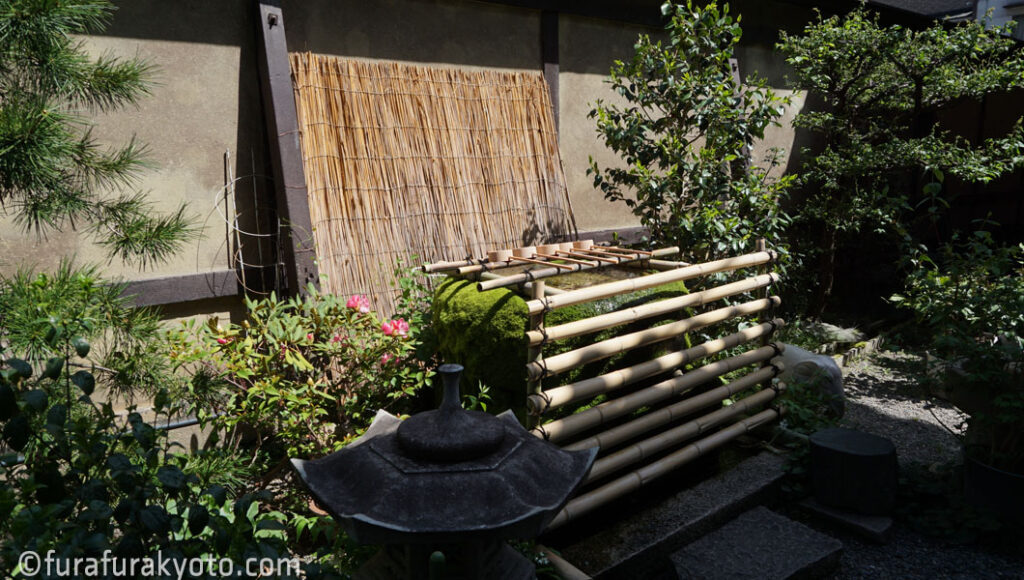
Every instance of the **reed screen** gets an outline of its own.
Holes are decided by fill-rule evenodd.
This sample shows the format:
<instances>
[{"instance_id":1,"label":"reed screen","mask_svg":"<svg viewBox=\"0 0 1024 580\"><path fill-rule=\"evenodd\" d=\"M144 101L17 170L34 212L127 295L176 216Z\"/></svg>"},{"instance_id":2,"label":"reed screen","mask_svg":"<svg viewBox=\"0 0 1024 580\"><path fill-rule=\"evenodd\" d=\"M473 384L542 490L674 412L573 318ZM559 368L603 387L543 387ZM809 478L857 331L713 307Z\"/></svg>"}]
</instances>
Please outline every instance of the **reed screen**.
<instances>
[{"instance_id":1,"label":"reed screen","mask_svg":"<svg viewBox=\"0 0 1024 580\"><path fill-rule=\"evenodd\" d=\"M310 210L321 274L327 274L324 289L338 294L371 294L376 308L387 313L393 312L395 262L415 256L423 262L485 256L487 250L568 238L574 230L547 86L540 73L457 70L383 62L355 61L308 53L292 53L291 61Z\"/></svg>"}]
</instances>

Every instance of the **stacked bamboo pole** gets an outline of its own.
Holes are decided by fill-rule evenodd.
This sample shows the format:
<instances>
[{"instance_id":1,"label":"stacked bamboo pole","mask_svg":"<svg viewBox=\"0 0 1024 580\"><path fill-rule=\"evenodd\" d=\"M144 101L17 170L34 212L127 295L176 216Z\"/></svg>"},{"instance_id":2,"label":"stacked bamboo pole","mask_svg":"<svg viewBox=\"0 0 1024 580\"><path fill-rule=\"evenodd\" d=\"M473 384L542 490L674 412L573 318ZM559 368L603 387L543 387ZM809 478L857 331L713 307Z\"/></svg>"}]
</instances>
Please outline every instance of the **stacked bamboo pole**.
<instances>
[{"instance_id":1,"label":"stacked bamboo pole","mask_svg":"<svg viewBox=\"0 0 1024 580\"><path fill-rule=\"evenodd\" d=\"M685 399L673 404L648 413L628 422L597 434L564 446L568 450L582 450L597 446L603 449L611 449L647 431L651 431L698 411L714 405L720 405L724 399L731 397L760 383L771 379L783 370L781 366L761 368L725 385Z\"/></svg>"},{"instance_id":2,"label":"stacked bamboo pole","mask_svg":"<svg viewBox=\"0 0 1024 580\"><path fill-rule=\"evenodd\" d=\"M663 341L740 316L756 313L777 306L780 302L778 297L774 296L767 299L756 300L733 306L724 307L672 323L615 337L544 359L543 363L533 362L527 364L528 377L532 380L557 375L592 362L613 356L619 353ZM567 296L568 293L546 298L555 299Z\"/></svg>"},{"instance_id":3,"label":"stacked bamboo pole","mask_svg":"<svg viewBox=\"0 0 1024 580\"><path fill-rule=\"evenodd\" d=\"M672 397L681 395L706 382L720 376L747 366L768 360L779 352L780 348L770 345L714 362L622 397L599 404L584 411L542 425L534 429L534 434L559 444L574 435L596 427L645 407L660 403Z\"/></svg>"},{"instance_id":4,"label":"stacked bamboo pole","mask_svg":"<svg viewBox=\"0 0 1024 580\"><path fill-rule=\"evenodd\" d=\"M592 482L664 451L682 442L707 432L731 420L756 410L776 398L777 394L773 389L765 389L726 406L721 406L717 410L663 432L658 435L628 446L598 460L593 465L585 482ZM744 378L745 386L737 386L733 392L741 391L758 382L745 379L758 375L761 379L772 376L767 369L763 369ZM626 441L637 433L644 433L654 421L649 421L644 425L631 425L634 431L620 430L625 434L619 438ZM708 403L721 405L723 399L717 399ZM688 399L683 403L694 403L698 397ZM602 444L603 449L611 446ZM644 417L658 417L652 414ZM575 449L574 445L566 449ZM677 407L684 407L681 402ZM591 446L578 449L587 449Z\"/></svg>"},{"instance_id":5,"label":"stacked bamboo pole","mask_svg":"<svg viewBox=\"0 0 1024 580\"><path fill-rule=\"evenodd\" d=\"M766 274L676 298L664 300L628 309L609 313L548 328L544 332L532 331L527 333L528 342L531 346L590 333L652 317L666 314L691 307L700 306L727 297L765 287L779 280L777 274Z\"/></svg>"},{"instance_id":6,"label":"stacked bamboo pole","mask_svg":"<svg viewBox=\"0 0 1024 580\"><path fill-rule=\"evenodd\" d=\"M765 251L680 268L636 278L603 284L566 293L557 297L528 301L527 306L530 314L573 305L663 285L668 283L686 280L716 273L729 271L768 263L776 259L776 253Z\"/></svg>"},{"instance_id":7,"label":"stacked bamboo pole","mask_svg":"<svg viewBox=\"0 0 1024 580\"><path fill-rule=\"evenodd\" d=\"M321 272L327 275L325 290L345 294L372 294L376 307L389 312L393 301L392 276L395 261L417 255L474 265L466 256L485 255L487 248L520 246L542 240L563 239L571 235L572 221L546 84L541 74L432 68L382 62L360 62L306 53L291 55L310 211Z\"/></svg>"},{"instance_id":8,"label":"stacked bamboo pole","mask_svg":"<svg viewBox=\"0 0 1024 580\"><path fill-rule=\"evenodd\" d=\"M531 319L526 341L530 351L527 374L531 388L526 400L533 425L550 409L587 400L675 370L671 377L655 378L650 385L532 428L532 434L572 450L597 447L605 453L594 464L586 484L611 480L571 500L548 529L564 524L652 481L744 433L780 417L777 409L759 410L776 398L783 385L768 387L725 406L725 400L771 382L781 369L770 360L783 350L779 345L768 343L774 331L785 323L779 318L769 320L762 314L781 303L778 297L769 295L768 288L780 279L766 268L777 256L760 245L754 253L697 265L660 261L657 273L552 295L535 294L526 304ZM758 317L760 324L603 375L538 392L538 381L629 350L664 341L739 317ZM576 305L675 282L752 267L759 274L690 294L551 327L544 327L544 315L552 309ZM662 325L623 334L546 358L542 348L554 342L653 318L671 316L687 308L705 306L746 292L757 297L746 302L734 303ZM619 263L630 258L647 267L656 255L631 253L615 247L590 250L588 259ZM556 272L534 271L480 284L481 288L537 280ZM726 357L684 371L682 367L721 353ZM743 352L739 347L760 340L764 346Z\"/></svg>"},{"instance_id":9,"label":"stacked bamboo pole","mask_svg":"<svg viewBox=\"0 0 1024 580\"><path fill-rule=\"evenodd\" d=\"M773 409L767 409L679 449L655 462L620 477L604 485L570 500L566 506L553 520L547 529L552 530L595 509L642 487L699 457L750 431L779 417L779 412Z\"/></svg>"},{"instance_id":10,"label":"stacked bamboo pole","mask_svg":"<svg viewBox=\"0 0 1024 580\"><path fill-rule=\"evenodd\" d=\"M731 334L721 338L709 341L685 350L673 352L648 361L602 375L553 388L538 394L528 396L528 406L532 414L542 414L550 408L555 408L602 394L610 393L639 381L668 371L763 337L769 337L774 330L784 324L781 318Z\"/></svg>"}]
</instances>

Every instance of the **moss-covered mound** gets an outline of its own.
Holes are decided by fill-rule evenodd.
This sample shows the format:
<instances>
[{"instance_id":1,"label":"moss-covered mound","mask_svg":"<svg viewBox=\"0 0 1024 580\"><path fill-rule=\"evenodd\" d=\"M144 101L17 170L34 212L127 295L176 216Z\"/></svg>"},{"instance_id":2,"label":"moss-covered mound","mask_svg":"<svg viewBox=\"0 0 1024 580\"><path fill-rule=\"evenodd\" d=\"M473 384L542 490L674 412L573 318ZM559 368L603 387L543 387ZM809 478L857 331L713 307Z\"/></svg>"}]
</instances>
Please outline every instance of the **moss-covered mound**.
<instances>
[{"instance_id":1,"label":"moss-covered mound","mask_svg":"<svg viewBox=\"0 0 1024 580\"><path fill-rule=\"evenodd\" d=\"M473 281L449 279L436 290L433 305L433 326L439 342L439 350L445 361L461 364L465 367L464 382L472 393L479 381L490 388L491 404L489 410L516 409L525 406L526 362L525 334L528 324L528 312L524 299L507 289L498 289L480 293Z\"/></svg>"},{"instance_id":2,"label":"moss-covered mound","mask_svg":"<svg viewBox=\"0 0 1024 580\"><path fill-rule=\"evenodd\" d=\"M519 415L525 407L527 347L525 335L530 322L525 300L510 290L503 288L480 293L472 281L452 279L445 282L436 290L433 305L433 327L439 342L439 350L445 361L461 364L465 367L464 389L474 393L478 382L489 386L491 399L488 411L512 409ZM555 310L546 315L546 325L553 326L688 293L685 286L682 282ZM595 375L622 364L625 359L650 357L650 353L633 352L604 361L600 361L546 381L545 387ZM637 324L559 342L544 349L547 357L619 334L649 326L656 321L646 320Z\"/></svg>"}]
</instances>

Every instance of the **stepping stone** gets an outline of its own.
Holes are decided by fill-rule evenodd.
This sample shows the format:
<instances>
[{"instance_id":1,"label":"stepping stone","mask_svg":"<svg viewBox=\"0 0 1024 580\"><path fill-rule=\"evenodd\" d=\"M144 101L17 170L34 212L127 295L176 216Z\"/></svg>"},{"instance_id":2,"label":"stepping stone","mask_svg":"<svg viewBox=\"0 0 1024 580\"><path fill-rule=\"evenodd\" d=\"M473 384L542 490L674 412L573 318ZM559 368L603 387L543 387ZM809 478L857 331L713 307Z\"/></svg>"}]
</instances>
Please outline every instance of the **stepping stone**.
<instances>
[{"instance_id":1,"label":"stepping stone","mask_svg":"<svg viewBox=\"0 0 1024 580\"><path fill-rule=\"evenodd\" d=\"M898 476L898 467L895 447L889 439L859 431L843 428L831 428L819 431L810 436L810 477L815 499L823 505L871 515L885 515L890 513L895 505Z\"/></svg>"},{"instance_id":2,"label":"stepping stone","mask_svg":"<svg viewBox=\"0 0 1024 580\"><path fill-rule=\"evenodd\" d=\"M821 577L831 572L838 566L843 547L839 541L762 507L758 507L743 514L717 530L688 545L670 556L680 579L721 580L781 580L795 577L806 578Z\"/></svg>"},{"instance_id":3,"label":"stepping stone","mask_svg":"<svg viewBox=\"0 0 1024 580\"><path fill-rule=\"evenodd\" d=\"M651 578L670 566L667 557L682 546L710 532L743 512L772 498L784 473L784 461L781 457L765 452L743 461L728 471L707 479L666 499L655 506L625 517L615 525L601 530L559 551L565 559L592 577L607 578Z\"/></svg>"},{"instance_id":4,"label":"stepping stone","mask_svg":"<svg viewBox=\"0 0 1024 580\"><path fill-rule=\"evenodd\" d=\"M803 500L798 504L806 511L830 523L853 532L867 539L881 544L888 543L894 521L890 516L865 515L823 505L811 497Z\"/></svg>"}]
</instances>

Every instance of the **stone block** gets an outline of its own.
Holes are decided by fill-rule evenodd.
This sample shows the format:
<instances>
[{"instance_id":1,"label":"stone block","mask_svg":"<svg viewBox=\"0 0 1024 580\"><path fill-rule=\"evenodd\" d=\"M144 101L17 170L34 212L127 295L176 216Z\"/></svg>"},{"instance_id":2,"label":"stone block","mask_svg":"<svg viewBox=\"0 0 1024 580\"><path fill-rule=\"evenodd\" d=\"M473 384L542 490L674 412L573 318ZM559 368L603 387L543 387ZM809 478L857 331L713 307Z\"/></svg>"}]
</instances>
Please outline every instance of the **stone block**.
<instances>
[{"instance_id":1,"label":"stone block","mask_svg":"<svg viewBox=\"0 0 1024 580\"><path fill-rule=\"evenodd\" d=\"M654 506L624 517L616 523L561 549L562 557L591 576L602 578L651 578L670 565L667 561L668 556L680 547L712 531L737 515L771 498L783 476L784 459L769 453L762 453L743 461L731 469L666 498Z\"/></svg>"},{"instance_id":2,"label":"stone block","mask_svg":"<svg viewBox=\"0 0 1024 580\"><path fill-rule=\"evenodd\" d=\"M741 515L712 533L705 536L673 554L671 558L680 579L721 580L782 580L792 578L820 578L833 571L839 563L843 547L839 541L762 507L758 507Z\"/></svg>"},{"instance_id":3,"label":"stone block","mask_svg":"<svg viewBox=\"0 0 1024 580\"><path fill-rule=\"evenodd\" d=\"M827 522L857 534L867 539L881 544L888 543L891 533L894 520L889 516L866 515L824 505L812 498L807 498L799 503L804 510Z\"/></svg>"},{"instance_id":4,"label":"stone block","mask_svg":"<svg viewBox=\"0 0 1024 580\"><path fill-rule=\"evenodd\" d=\"M825 505L871 515L885 515L891 513L895 503L898 478L898 466L895 448L891 440L871 434L846 428L832 428L819 431L810 436L810 468L811 484L815 500Z\"/></svg>"}]
</instances>

